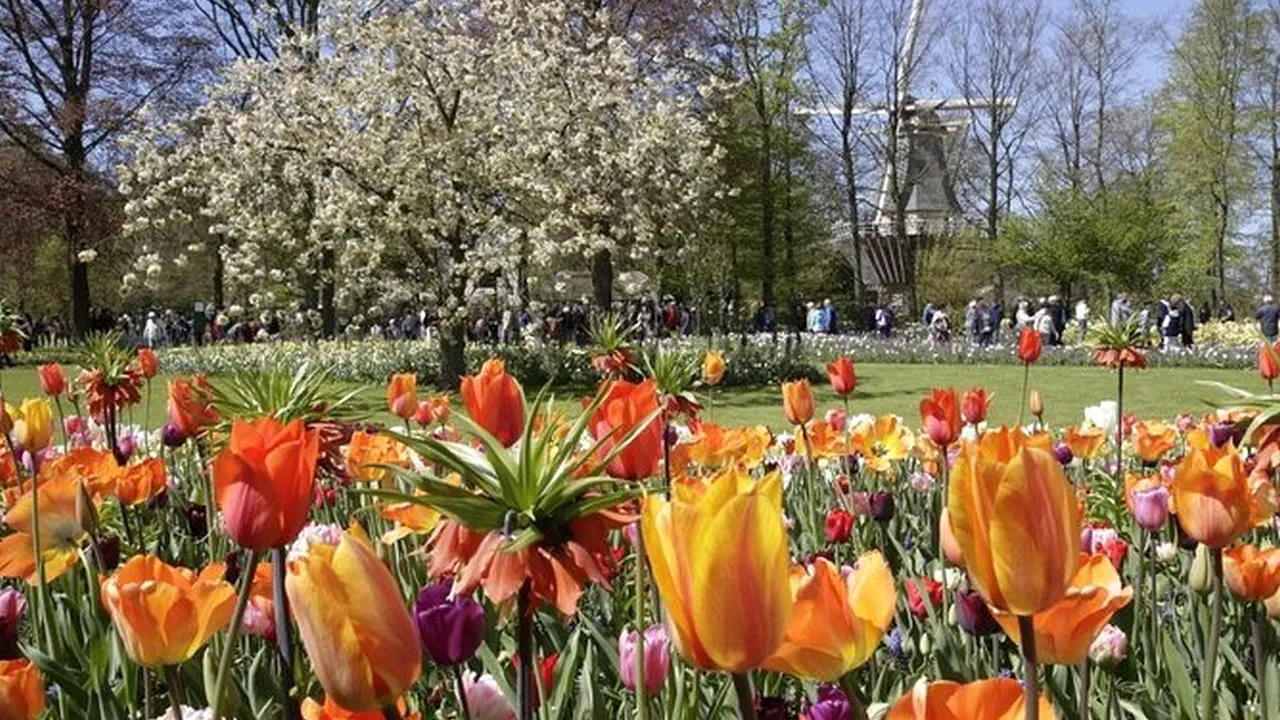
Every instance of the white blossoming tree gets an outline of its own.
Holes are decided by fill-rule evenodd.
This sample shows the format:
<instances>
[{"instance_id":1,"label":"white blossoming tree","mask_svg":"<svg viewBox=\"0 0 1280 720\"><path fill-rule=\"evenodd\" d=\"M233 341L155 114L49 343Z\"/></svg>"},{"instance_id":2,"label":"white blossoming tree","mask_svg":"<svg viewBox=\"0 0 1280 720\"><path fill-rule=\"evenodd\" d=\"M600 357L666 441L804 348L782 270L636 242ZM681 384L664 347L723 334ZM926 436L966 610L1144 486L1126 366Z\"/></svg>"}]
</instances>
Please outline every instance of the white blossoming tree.
<instances>
[{"instance_id":1,"label":"white blossoming tree","mask_svg":"<svg viewBox=\"0 0 1280 720\"><path fill-rule=\"evenodd\" d=\"M339 305L358 313L357 301L388 303L425 296L441 310L442 383L453 383L461 371L468 294L483 275L512 272L518 263L585 265L585 257L616 254L643 258L661 233L668 241L695 227L714 189L719 151L709 139L700 109L707 89L680 70L682 59L644 54L637 44L610 31L609 18L577 14L578 5L564 0L478 0L468 3L409 2L376 12L359 0L337 0L320 19L318 34L270 61L239 60L209 91L209 103L183 125L160 127L134 137L135 158L124 174L131 231L140 239L139 268L155 267L153 240L168 224L206 217L213 232L236 241L221 248L231 279L261 287L273 272L311 264L315 253L326 253Z\"/></svg>"}]
</instances>

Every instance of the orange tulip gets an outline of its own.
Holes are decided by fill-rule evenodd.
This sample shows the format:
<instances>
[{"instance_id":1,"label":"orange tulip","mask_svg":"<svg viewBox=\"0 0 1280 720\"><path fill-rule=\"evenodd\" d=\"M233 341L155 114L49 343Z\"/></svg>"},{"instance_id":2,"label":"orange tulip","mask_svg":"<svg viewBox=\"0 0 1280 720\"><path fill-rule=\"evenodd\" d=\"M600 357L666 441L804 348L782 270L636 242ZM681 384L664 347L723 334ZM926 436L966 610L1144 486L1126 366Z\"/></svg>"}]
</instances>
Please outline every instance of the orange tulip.
<instances>
[{"instance_id":1,"label":"orange tulip","mask_svg":"<svg viewBox=\"0 0 1280 720\"><path fill-rule=\"evenodd\" d=\"M187 437L196 437L207 427L217 424L221 419L220 413L212 407L213 394L207 380L202 374L189 379L177 378L170 381L167 408L170 421Z\"/></svg>"},{"instance_id":2,"label":"orange tulip","mask_svg":"<svg viewBox=\"0 0 1280 720\"><path fill-rule=\"evenodd\" d=\"M1277 355L1276 349L1271 345L1265 342L1258 347L1257 368L1260 376L1269 383L1280 377L1280 359Z\"/></svg>"},{"instance_id":3,"label":"orange tulip","mask_svg":"<svg viewBox=\"0 0 1280 720\"><path fill-rule=\"evenodd\" d=\"M1030 328L1022 328L1018 339L1017 354L1020 360L1024 363L1028 364L1035 363L1041 355L1042 349L1042 338L1038 332Z\"/></svg>"},{"instance_id":4,"label":"orange tulip","mask_svg":"<svg viewBox=\"0 0 1280 720\"><path fill-rule=\"evenodd\" d=\"M949 511L944 507L940 515L939 524L939 536L944 558L951 565L962 568L964 567L964 557L951 526Z\"/></svg>"},{"instance_id":5,"label":"orange tulip","mask_svg":"<svg viewBox=\"0 0 1280 720\"><path fill-rule=\"evenodd\" d=\"M110 616L129 656L134 662L147 667L176 665L190 659L212 636L229 624L236 600L235 589L222 578L224 567L211 565L198 575L187 569L172 567L153 555L138 555L131 558L110 577L102 581L102 602Z\"/></svg>"},{"instance_id":6,"label":"orange tulip","mask_svg":"<svg viewBox=\"0 0 1280 720\"><path fill-rule=\"evenodd\" d=\"M1017 615L1028 616L1049 608L1064 595L1075 574L1080 544L1080 513L1073 490L1056 458L1050 452L1028 445L1021 431L1004 428L984 434L977 442L965 443L953 471L947 506L952 529L973 583L990 605Z\"/></svg>"},{"instance_id":7,"label":"orange tulip","mask_svg":"<svg viewBox=\"0 0 1280 720\"><path fill-rule=\"evenodd\" d=\"M361 711L355 712L347 710L336 703L327 696L323 705L311 698L305 698L301 705L301 713L303 720L384 720L385 716L381 710ZM407 706L404 700L400 699L397 703L397 708L403 720L421 720L421 713L407 714Z\"/></svg>"},{"instance_id":8,"label":"orange tulip","mask_svg":"<svg viewBox=\"0 0 1280 720\"><path fill-rule=\"evenodd\" d=\"M135 506L146 502L167 490L166 466L163 461L157 458L146 458L140 462L123 467L115 467L116 472L106 476L106 484L101 486L102 491L117 498L122 505ZM115 458L109 458L113 466Z\"/></svg>"},{"instance_id":9,"label":"orange tulip","mask_svg":"<svg viewBox=\"0 0 1280 720\"><path fill-rule=\"evenodd\" d=\"M815 402L811 387L807 377L796 381L782 383L781 388L784 412L787 419L792 425L803 425L807 423L813 418L815 410Z\"/></svg>"},{"instance_id":10,"label":"orange tulip","mask_svg":"<svg viewBox=\"0 0 1280 720\"><path fill-rule=\"evenodd\" d=\"M1033 389L1028 396L1028 409L1035 418L1042 418L1044 411L1043 398L1040 391Z\"/></svg>"},{"instance_id":11,"label":"orange tulip","mask_svg":"<svg viewBox=\"0 0 1280 720\"><path fill-rule=\"evenodd\" d=\"M525 414L523 393L520 384L505 371L504 362L498 358L485 361L478 376L463 376L460 389L463 402L471 419L506 447L513 445L521 436L524 430Z\"/></svg>"},{"instance_id":12,"label":"orange tulip","mask_svg":"<svg viewBox=\"0 0 1280 720\"><path fill-rule=\"evenodd\" d=\"M788 541L782 518L782 485L780 473L772 472L759 481L742 472L727 471L706 482L675 484L669 501L658 495L646 495L641 522L646 550L667 616L668 631L677 650L690 664L701 669L743 672L759 667L781 646L792 614L793 598L789 584Z\"/></svg>"},{"instance_id":13,"label":"orange tulip","mask_svg":"<svg viewBox=\"0 0 1280 720\"><path fill-rule=\"evenodd\" d=\"M1019 720L1025 716L1026 711L1023 687L1017 680L1010 678L997 678L977 681L962 685L949 681L941 681L927 684L922 678L909 693L901 697L890 709L884 720ZM1055 716L1052 705L1042 694L1039 698L1039 717L1043 720L1054 720Z\"/></svg>"},{"instance_id":14,"label":"orange tulip","mask_svg":"<svg viewBox=\"0 0 1280 720\"><path fill-rule=\"evenodd\" d=\"M723 355L720 351L709 351L705 354L701 368L701 374L704 383L711 386L719 385L722 381L725 373L725 361Z\"/></svg>"},{"instance_id":15,"label":"orange tulip","mask_svg":"<svg viewBox=\"0 0 1280 720\"><path fill-rule=\"evenodd\" d=\"M51 396L60 396L66 389L66 378L60 365L56 363L51 363L39 366L37 370L42 391L47 395Z\"/></svg>"},{"instance_id":16,"label":"orange tulip","mask_svg":"<svg viewBox=\"0 0 1280 720\"><path fill-rule=\"evenodd\" d=\"M1212 548L1226 547L1254 527L1267 521L1274 513L1274 489L1266 479L1251 483L1234 444L1229 442L1222 447L1203 450L1192 448L1177 467L1172 485L1174 511L1182 528L1190 537Z\"/></svg>"},{"instance_id":17,"label":"orange tulip","mask_svg":"<svg viewBox=\"0 0 1280 720\"><path fill-rule=\"evenodd\" d=\"M934 389L929 397L920 401L920 413L927 435L936 445L946 448L958 439L963 428L960 415L960 410L955 390L949 389Z\"/></svg>"},{"instance_id":18,"label":"orange tulip","mask_svg":"<svg viewBox=\"0 0 1280 720\"><path fill-rule=\"evenodd\" d=\"M639 480L651 477L658 472L663 456L664 428L657 413L659 408L656 381L651 378L640 383L618 380L610 381L605 390L605 396L590 421L591 432L597 440L602 440L601 453L608 454L621 441L643 422L647 423L628 445L611 460L607 467L607 473L612 477L629 480Z\"/></svg>"},{"instance_id":19,"label":"orange tulip","mask_svg":"<svg viewBox=\"0 0 1280 720\"><path fill-rule=\"evenodd\" d=\"M1069 427L1063 437L1063 441L1068 447L1075 458L1091 459L1097 455L1106 441L1106 434L1102 429L1091 426Z\"/></svg>"},{"instance_id":20,"label":"orange tulip","mask_svg":"<svg viewBox=\"0 0 1280 720\"><path fill-rule=\"evenodd\" d=\"M436 394L428 397L427 402L435 421L443 425L450 419L451 413L451 398L449 394Z\"/></svg>"},{"instance_id":21,"label":"orange tulip","mask_svg":"<svg viewBox=\"0 0 1280 720\"><path fill-rule=\"evenodd\" d=\"M763 668L817 681L834 681L871 658L884 632L893 619L896 597L893 577L882 555L873 551L862 555L854 568L842 570L824 558L817 558L811 567L795 566L791 572L791 585L794 603L781 646L762 664Z\"/></svg>"},{"instance_id":22,"label":"orange tulip","mask_svg":"<svg viewBox=\"0 0 1280 720\"><path fill-rule=\"evenodd\" d=\"M828 378L834 392L841 396L847 396L855 391L857 382L853 360L847 354L838 357L827 365Z\"/></svg>"},{"instance_id":23,"label":"orange tulip","mask_svg":"<svg viewBox=\"0 0 1280 720\"><path fill-rule=\"evenodd\" d=\"M418 403L416 394L417 386L417 379L415 374L411 373L393 375L388 383L386 392L388 411L402 419L412 418L416 411Z\"/></svg>"},{"instance_id":24,"label":"orange tulip","mask_svg":"<svg viewBox=\"0 0 1280 720\"><path fill-rule=\"evenodd\" d=\"M157 357L154 352L149 348L139 348L137 354L138 368L144 378L149 379L153 378L159 373L159 363Z\"/></svg>"},{"instance_id":25,"label":"orange tulip","mask_svg":"<svg viewBox=\"0 0 1280 720\"><path fill-rule=\"evenodd\" d=\"M395 578L374 552L359 527L339 535L334 528L320 528L307 537L306 551L289 561L285 588L304 644L317 677L332 701L351 711L373 711L392 703L419 678L422 652L416 630Z\"/></svg>"},{"instance_id":26,"label":"orange tulip","mask_svg":"<svg viewBox=\"0 0 1280 720\"><path fill-rule=\"evenodd\" d=\"M252 421L235 420L228 446L217 455L212 466L216 501L224 516L228 535L243 547L259 551L284 546L295 538L307 521L312 499L313 483L319 448L319 434L315 431L306 429L299 418L282 427L272 416Z\"/></svg>"},{"instance_id":27,"label":"orange tulip","mask_svg":"<svg viewBox=\"0 0 1280 720\"><path fill-rule=\"evenodd\" d=\"M372 483L382 486L387 480L390 473L388 469L380 466L397 466L408 469L410 465L409 452L406 446L388 435L355 431L345 450L346 455L345 464L347 472L354 481Z\"/></svg>"},{"instance_id":28,"label":"orange tulip","mask_svg":"<svg viewBox=\"0 0 1280 720\"><path fill-rule=\"evenodd\" d=\"M1037 657L1042 663L1073 665L1084 660L1094 639L1115 613L1132 601L1133 587L1124 587L1112 561L1106 555L1084 555L1067 592L1056 604L1033 615ZM1020 630L1016 616L996 609L992 615L1015 643L1021 644Z\"/></svg>"},{"instance_id":29,"label":"orange tulip","mask_svg":"<svg viewBox=\"0 0 1280 720\"><path fill-rule=\"evenodd\" d=\"M413 535L427 535L437 526L441 516L439 511L415 502L401 502L390 504L382 508L381 513L383 517L396 523L395 527L385 532L380 539L385 544L393 544L406 537ZM448 480L451 484L460 485L460 477L456 474L451 474Z\"/></svg>"},{"instance_id":30,"label":"orange tulip","mask_svg":"<svg viewBox=\"0 0 1280 720\"><path fill-rule=\"evenodd\" d=\"M1253 601L1264 601L1280 592L1280 548L1272 548L1260 549L1251 545L1238 545L1223 550L1223 566L1225 582L1233 594L1242 600Z\"/></svg>"},{"instance_id":31,"label":"orange tulip","mask_svg":"<svg viewBox=\"0 0 1280 720\"><path fill-rule=\"evenodd\" d=\"M39 517L34 520L40 524L41 548L46 580L51 582L75 566L79 558L79 548L87 533L81 525L77 512L80 479L70 474L51 474L50 470L41 470L42 480L39 486ZM14 532L0 540L0 577L22 578L31 583L37 582L36 558L34 550L32 493L28 489L5 514L4 521Z\"/></svg>"},{"instance_id":32,"label":"orange tulip","mask_svg":"<svg viewBox=\"0 0 1280 720\"><path fill-rule=\"evenodd\" d=\"M45 682L39 670L28 659L0 660L0 718L7 720L33 720L42 715L45 709Z\"/></svg>"},{"instance_id":33,"label":"orange tulip","mask_svg":"<svg viewBox=\"0 0 1280 720\"><path fill-rule=\"evenodd\" d=\"M966 423L977 425L983 422L986 418L993 396L988 396L984 388L976 387L963 394L961 405L961 416Z\"/></svg>"},{"instance_id":34,"label":"orange tulip","mask_svg":"<svg viewBox=\"0 0 1280 720\"><path fill-rule=\"evenodd\" d=\"M1138 422L1134 429L1134 445L1137 455L1143 460L1149 463L1155 463L1164 455L1174 448L1176 440L1176 431L1173 427L1160 423L1154 423Z\"/></svg>"}]
</instances>

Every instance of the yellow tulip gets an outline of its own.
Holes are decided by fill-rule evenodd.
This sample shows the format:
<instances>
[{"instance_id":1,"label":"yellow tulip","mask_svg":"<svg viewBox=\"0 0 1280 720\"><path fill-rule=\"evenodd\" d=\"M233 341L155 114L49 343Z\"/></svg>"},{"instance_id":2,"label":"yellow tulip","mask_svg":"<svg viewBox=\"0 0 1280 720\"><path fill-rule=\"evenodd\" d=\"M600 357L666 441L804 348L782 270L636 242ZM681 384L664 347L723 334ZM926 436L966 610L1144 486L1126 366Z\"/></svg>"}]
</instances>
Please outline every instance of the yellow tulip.
<instances>
[{"instance_id":1,"label":"yellow tulip","mask_svg":"<svg viewBox=\"0 0 1280 720\"><path fill-rule=\"evenodd\" d=\"M1257 525L1267 522L1276 511L1272 499L1274 490L1268 481L1250 482L1242 460L1231 442L1221 447L1204 450L1192 448L1176 469L1172 487L1174 509L1179 523L1187 535L1212 548L1225 547Z\"/></svg>"},{"instance_id":2,"label":"yellow tulip","mask_svg":"<svg viewBox=\"0 0 1280 720\"><path fill-rule=\"evenodd\" d=\"M29 398L24 400L18 409L7 408L13 422L13 436L16 443L29 452L35 453L47 448L52 440L54 432L53 409L48 400L43 398Z\"/></svg>"},{"instance_id":3,"label":"yellow tulip","mask_svg":"<svg viewBox=\"0 0 1280 720\"><path fill-rule=\"evenodd\" d=\"M915 443L915 437L896 415L882 415L873 422L862 422L851 432L850 448L859 454L868 470L879 473L887 473L893 469L895 462L904 460L908 458Z\"/></svg>"},{"instance_id":4,"label":"yellow tulip","mask_svg":"<svg viewBox=\"0 0 1280 720\"><path fill-rule=\"evenodd\" d=\"M51 582L75 566L79 558L79 548L87 533L83 527L77 509L80 480L70 473L60 472L62 465L55 461L45 465L41 472L42 481L39 487L39 516L33 517L33 498L30 490L19 497L4 516L4 523L15 531L0 540L0 577L22 578L31 583L37 583L38 577L35 550L33 520L37 523L41 538L41 551L46 581Z\"/></svg>"},{"instance_id":5,"label":"yellow tulip","mask_svg":"<svg viewBox=\"0 0 1280 720\"><path fill-rule=\"evenodd\" d=\"M1065 593L1075 574L1080 544L1080 511L1071 485L1053 454L1027 444L1021 431L1003 428L985 433L977 442L966 442L953 470L947 505L952 529L975 587L993 607L1026 617L1052 606Z\"/></svg>"},{"instance_id":6,"label":"yellow tulip","mask_svg":"<svg viewBox=\"0 0 1280 720\"><path fill-rule=\"evenodd\" d=\"M1033 615L1037 657L1042 663L1073 665L1084 660L1093 641L1112 616L1132 600L1133 587L1122 587L1122 581L1113 564L1104 554L1083 557L1066 595L1051 607ZM997 610L992 615L1015 643L1022 644L1016 616Z\"/></svg>"},{"instance_id":7,"label":"yellow tulip","mask_svg":"<svg viewBox=\"0 0 1280 720\"><path fill-rule=\"evenodd\" d=\"M817 681L833 681L870 659L894 616L896 597L893 576L880 552L869 552L860 557L855 568L841 570L824 558L818 558L811 567L797 566L792 569L791 580L794 604L782 644L774 654L764 662L763 668Z\"/></svg>"},{"instance_id":8,"label":"yellow tulip","mask_svg":"<svg viewBox=\"0 0 1280 720\"><path fill-rule=\"evenodd\" d=\"M646 496L642 516L642 530L648 556L665 609L676 648L689 663L702 669L744 672L761 666L781 645L793 604L789 580L787 534L782 521L782 476L774 471L758 482L743 472L729 471L714 476L708 483L676 483L671 501L655 495Z\"/></svg>"},{"instance_id":9,"label":"yellow tulip","mask_svg":"<svg viewBox=\"0 0 1280 720\"><path fill-rule=\"evenodd\" d=\"M373 550L359 527L340 535L325 528L304 530L305 552L289 561L286 589L301 636L316 675L330 699L350 711L375 710L393 702L419 678L422 651L415 627L394 577Z\"/></svg>"},{"instance_id":10,"label":"yellow tulip","mask_svg":"<svg viewBox=\"0 0 1280 720\"><path fill-rule=\"evenodd\" d=\"M725 371L725 361L723 355L720 351L709 351L705 354L701 369L702 379L708 385L714 386L719 384L723 379Z\"/></svg>"},{"instance_id":11,"label":"yellow tulip","mask_svg":"<svg viewBox=\"0 0 1280 720\"><path fill-rule=\"evenodd\" d=\"M235 589L222 578L224 570L221 566L209 566L198 575L187 569L169 566L156 556L139 555L133 557L102 583L102 599L129 656L134 662L147 667L175 665L190 659L214 634L224 628L231 619L236 599Z\"/></svg>"}]
</instances>

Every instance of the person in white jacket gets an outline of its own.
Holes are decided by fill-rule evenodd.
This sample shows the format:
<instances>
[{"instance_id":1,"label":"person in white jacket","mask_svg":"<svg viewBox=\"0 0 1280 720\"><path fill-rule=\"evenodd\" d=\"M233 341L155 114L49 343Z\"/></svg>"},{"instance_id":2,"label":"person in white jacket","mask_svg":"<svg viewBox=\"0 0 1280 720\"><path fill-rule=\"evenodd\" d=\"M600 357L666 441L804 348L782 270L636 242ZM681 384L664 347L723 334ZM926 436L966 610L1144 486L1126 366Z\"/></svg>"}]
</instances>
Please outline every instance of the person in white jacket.
<instances>
[{"instance_id":1,"label":"person in white jacket","mask_svg":"<svg viewBox=\"0 0 1280 720\"><path fill-rule=\"evenodd\" d=\"M1082 299L1076 303L1074 311L1075 319L1078 325L1079 333L1079 342L1084 343L1086 339L1088 329L1089 309L1086 300Z\"/></svg>"}]
</instances>

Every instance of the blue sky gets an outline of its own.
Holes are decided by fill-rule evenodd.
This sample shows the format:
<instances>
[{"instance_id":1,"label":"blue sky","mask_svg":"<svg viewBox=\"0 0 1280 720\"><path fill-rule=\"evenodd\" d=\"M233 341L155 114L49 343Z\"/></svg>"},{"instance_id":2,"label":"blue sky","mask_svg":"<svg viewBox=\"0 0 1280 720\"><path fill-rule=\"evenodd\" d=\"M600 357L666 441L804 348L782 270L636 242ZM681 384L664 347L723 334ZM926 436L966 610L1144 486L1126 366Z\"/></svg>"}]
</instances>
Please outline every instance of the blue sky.
<instances>
[{"instance_id":1,"label":"blue sky","mask_svg":"<svg viewBox=\"0 0 1280 720\"><path fill-rule=\"evenodd\" d=\"M1182 24L1195 3L1195 0L1120 0L1120 7L1128 14L1145 21L1153 21L1159 23L1165 34L1165 39L1154 44L1140 61L1135 69L1143 90L1153 89L1160 84L1165 74L1165 54L1166 43L1176 39ZM1071 5L1071 0L1046 0L1047 7L1056 14L1067 11Z\"/></svg>"}]
</instances>

